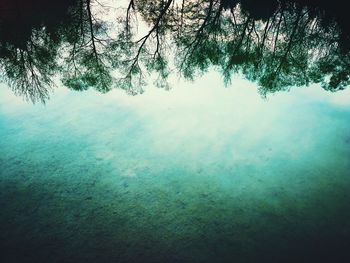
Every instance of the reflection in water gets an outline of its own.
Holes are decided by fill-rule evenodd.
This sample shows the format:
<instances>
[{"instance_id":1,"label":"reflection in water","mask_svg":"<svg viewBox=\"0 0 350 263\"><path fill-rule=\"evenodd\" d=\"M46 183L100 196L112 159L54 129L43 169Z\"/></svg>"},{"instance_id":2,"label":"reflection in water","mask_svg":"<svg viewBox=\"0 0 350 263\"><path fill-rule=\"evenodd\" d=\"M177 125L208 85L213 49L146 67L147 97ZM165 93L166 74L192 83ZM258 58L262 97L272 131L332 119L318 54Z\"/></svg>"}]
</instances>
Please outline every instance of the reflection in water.
<instances>
[{"instance_id":1,"label":"reflection in water","mask_svg":"<svg viewBox=\"0 0 350 263\"><path fill-rule=\"evenodd\" d=\"M0 87L0 248L0 262L54 262L197 263L236 262L241 263L350 262L349 246L350 242L350 121L350 89L344 90L348 83L349 40L348 21L340 6L321 1L268 0L262 4L254 0L178 1L127 1L124 8L118 8L119 1L99 0L65 0L52 2L41 0L0 0L0 69L2 78L7 84ZM45 102L56 84L55 94L47 105L28 103L4 87L10 86L15 93L33 101ZM309 84L309 88L276 93L267 100L260 99L265 94ZM128 96L140 93L153 80L143 96ZM174 80L174 73L179 73L185 78ZM235 85L230 89L222 88L231 82Z\"/></svg>"},{"instance_id":2,"label":"reflection in water","mask_svg":"<svg viewBox=\"0 0 350 263\"><path fill-rule=\"evenodd\" d=\"M44 1L11 1L7 0L0 3L0 42L1 76L12 88L14 92L34 101L44 101L49 98L50 88L55 84L54 77L60 77L64 85L73 90L85 90L92 87L101 92L106 92L115 87L121 88L132 94L141 93L147 82L149 73L156 75L155 85L166 89L172 85L166 81L173 70L180 72L183 77L191 79L213 67L222 73L225 82L229 84L233 73L241 73L248 79L259 84L261 94L283 90L287 90L292 86L303 86L312 83L320 83L325 90L335 91L343 89L349 84L350 66L349 49L350 45L348 19L341 5L336 5L327 1L280 1L270 0L263 3L251 0L199 0L195 1L131 0L123 9L110 7L113 1L102 3L92 0L68 0L51 3Z\"/></svg>"}]
</instances>

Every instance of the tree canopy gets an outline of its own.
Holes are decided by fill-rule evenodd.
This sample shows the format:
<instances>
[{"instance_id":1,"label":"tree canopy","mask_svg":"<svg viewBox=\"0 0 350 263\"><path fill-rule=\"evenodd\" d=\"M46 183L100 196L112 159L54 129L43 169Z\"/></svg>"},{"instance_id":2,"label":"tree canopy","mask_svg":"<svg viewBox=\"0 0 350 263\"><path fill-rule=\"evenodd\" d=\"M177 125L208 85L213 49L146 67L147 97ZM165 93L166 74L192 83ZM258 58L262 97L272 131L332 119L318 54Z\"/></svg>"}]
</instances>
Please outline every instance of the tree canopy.
<instances>
[{"instance_id":1,"label":"tree canopy","mask_svg":"<svg viewBox=\"0 0 350 263\"><path fill-rule=\"evenodd\" d=\"M196 0L192 1L166 0L131 0L125 8L112 11L113 17L112 22L105 18L104 10L110 9L109 5L93 0L82 0L46 1L41 0L19 1L20 5L7 0L0 3L0 71L1 79L9 84L15 93L33 101L46 101L54 84L54 78L59 77L64 85L71 89L80 91L93 88L101 92L107 92L113 88L121 88L132 94L142 93L144 87L147 83L149 74L157 74L156 85L162 88L170 88L167 79L172 72L177 72L185 78L192 79L212 68L220 72L225 83L229 85L233 74L240 73L248 80L256 82L262 95L288 89L293 86L306 86L312 83L320 83L323 88L330 91L339 91L349 85L350 67L350 34L348 18L340 3L335 2L310 0L269 0L265 1L245 0ZM137 30L144 27L148 30Z\"/></svg>"}]
</instances>

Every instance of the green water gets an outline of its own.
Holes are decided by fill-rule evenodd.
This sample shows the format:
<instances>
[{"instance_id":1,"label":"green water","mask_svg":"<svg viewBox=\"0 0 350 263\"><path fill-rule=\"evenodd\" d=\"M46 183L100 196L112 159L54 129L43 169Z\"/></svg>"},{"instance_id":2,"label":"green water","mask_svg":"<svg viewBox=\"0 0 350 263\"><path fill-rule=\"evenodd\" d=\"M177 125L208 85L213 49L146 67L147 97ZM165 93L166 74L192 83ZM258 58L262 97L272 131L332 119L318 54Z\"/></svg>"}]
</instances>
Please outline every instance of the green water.
<instances>
[{"instance_id":1,"label":"green water","mask_svg":"<svg viewBox=\"0 0 350 263\"><path fill-rule=\"evenodd\" d=\"M233 88L213 87L215 76L210 76L192 84L183 84L171 91L153 91L134 97L115 91L102 95L92 91L79 93L60 88L46 105L33 105L13 96L10 91L2 87L0 97L0 222L1 262L322 262L349 262L350 226L350 92L328 93L317 87L298 89L272 96L267 101L261 98L252 84L239 80Z\"/></svg>"}]
</instances>

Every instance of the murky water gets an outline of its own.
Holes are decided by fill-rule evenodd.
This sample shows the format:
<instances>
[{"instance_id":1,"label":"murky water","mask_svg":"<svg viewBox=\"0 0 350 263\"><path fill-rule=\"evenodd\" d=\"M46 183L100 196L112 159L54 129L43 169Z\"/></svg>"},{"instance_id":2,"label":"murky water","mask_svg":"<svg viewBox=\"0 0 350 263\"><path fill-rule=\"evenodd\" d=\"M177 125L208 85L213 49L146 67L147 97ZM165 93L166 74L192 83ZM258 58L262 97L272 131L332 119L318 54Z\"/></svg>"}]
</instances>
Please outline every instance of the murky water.
<instances>
[{"instance_id":1,"label":"murky water","mask_svg":"<svg viewBox=\"0 0 350 263\"><path fill-rule=\"evenodd\" d=\"M0 232L3 262L315 262L324 258L329 262L345 262L350 240L350 123L350 96L348 91L331 94L317 87L297 89L263 99L256 93L256 86L240 79L236 80L232 88L225 88L217 84L218 75L210 73L192 84L180 82L172 91L148 90L145 94L133 97L117 90L103 95L92 91L81 93L59 88L47 105L26 103L2 87L0 103L0 198L1 205Z\"/></svg>"},{"instance_id":2,"label":"murky water","mask_svg":"<svg viewBox=\"0 0 350 263\"><path fill-rule=\"evenodd\" d=\"M166 0L51 0L0 0L0 263L87 263L128 263L223 262L247 263L350 262L350 22L348 12L341 3L327 1L281 0L197 0L190 1Z\"/></svg>"}]
</instances>

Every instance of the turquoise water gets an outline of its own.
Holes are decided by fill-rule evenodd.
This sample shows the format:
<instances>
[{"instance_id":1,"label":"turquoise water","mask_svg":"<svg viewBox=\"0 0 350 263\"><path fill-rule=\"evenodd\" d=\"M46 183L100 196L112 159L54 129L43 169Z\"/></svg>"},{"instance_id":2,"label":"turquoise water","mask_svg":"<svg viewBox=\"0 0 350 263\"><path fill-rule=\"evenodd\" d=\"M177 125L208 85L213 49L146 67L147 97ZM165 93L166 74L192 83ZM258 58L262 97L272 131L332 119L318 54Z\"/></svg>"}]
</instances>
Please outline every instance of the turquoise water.
<instances>
[{"instance_id":1,"label":"turquoise water","mask_svg":"<svg viewBox=\"0 0 350 263\"><path fill-rule=\"evenodd\" d=\"M92 91L80 93L60 88L46 105L34 105L14 96L3 86L0 92L0 236L3 262L319 262L323 258L328 262L349 262L350 226L350 92L327 93L318 87L298 88L263 99L259 96L254 85L239 79L234 82L233 88L217 87L217 76L208 74L196 83L179 83L170 91L149 89L145 94L131 97L118 90L103 95Z\"/></svg>"}]
</instances>

